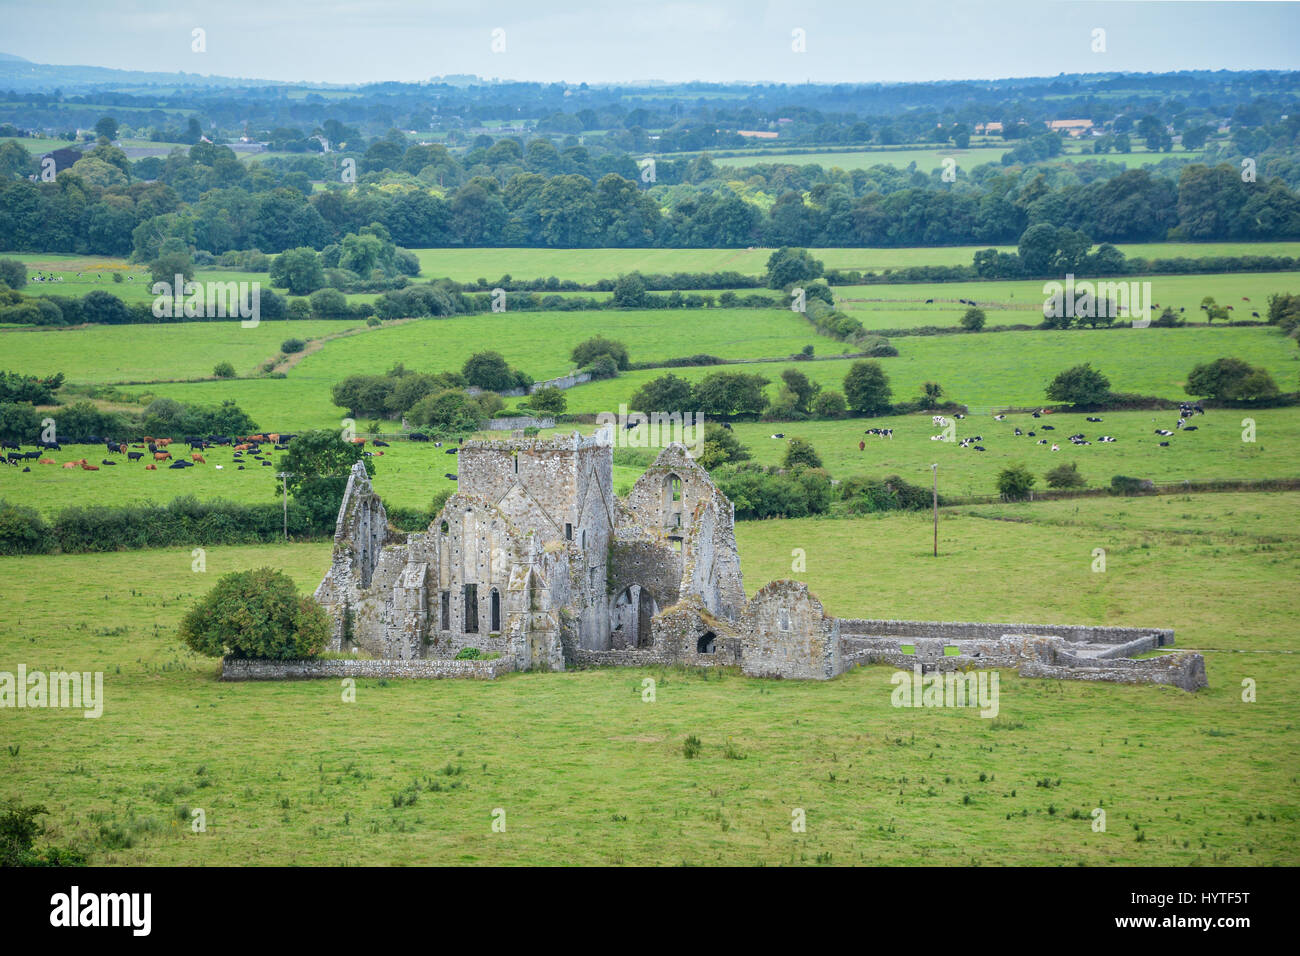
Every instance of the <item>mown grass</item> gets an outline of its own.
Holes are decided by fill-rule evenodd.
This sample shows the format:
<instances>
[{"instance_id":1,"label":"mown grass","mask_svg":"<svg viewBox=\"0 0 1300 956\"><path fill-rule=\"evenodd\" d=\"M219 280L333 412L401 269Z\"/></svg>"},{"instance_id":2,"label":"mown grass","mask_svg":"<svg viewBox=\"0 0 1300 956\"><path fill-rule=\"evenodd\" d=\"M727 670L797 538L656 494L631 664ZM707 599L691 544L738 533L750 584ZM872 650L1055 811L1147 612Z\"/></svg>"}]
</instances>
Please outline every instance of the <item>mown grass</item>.
<instances>
[{"instance_id":1,"label":"mown grass","mask_svg":"<svg viewBox=\"0 0 1300 956\"><path fill-rule=\"evenodd\" d=\"M211 376L215 364L229 360L239 375L254 375L263 363L279 356L281 343L290 338L308 340L332 336L351 329L366 328L359 320L311 320L303 321L265 321L246 329L237 321L187 322L142 325L96 326L71 329L12 328L0 334L1 363L7 369L43 375L61 371L69 382L87 384L163 381Z\"/></svg>"},{"instance_id":2,"label":"mown grass","mask_svg":"<svg viewBox=\"0 0 1300 956\"><path fill-rule=\"evenodd\" d=\"M1272 533L1294 513L1288 496L1242 495L979 509L943 520L939 560L929 557L929 526L919 517L740 525L739 540L750 592L769 576L790 576L790 550L807 547L807 579L833 613L869 616L1158 624L1177 628L1179 645L1208 648L1209 688L1193 695L1175 689L1027 680L1002 672L999 716L989 721L973 710L893 709L889 667L860 669L828 683L763 681L674 670L607 670L510 676L494 682L358 681L355 703L345 704L336 682L221 684L214 664L180 648L174 631L180 615L222 572L267 564L284 568L308 591L328 566L328 545L210 549L205 574L194 574L188 548L122 555L0 560L6 614L0 622L0 668L103 670L107 702L98 721L63 710L13 710L0 723L0 797L47 804L52 842L83 847L100 864L852 864L1108 865L1295 864L1297 829L1295 696L1300 680L1287 629L1298 542ZM1258 703L1242 703L1240 683L1247 676L1259 681ZM1093 546L1109 548L1106 574L1090 572ZM1106 833L1092 832L1092 809L1108 812ZM642 703L643 679L657 680L655 703ZM807 833L790 830L795 808L807 813ZM195 808L205 811L207 833L190 832ZM688 737L701 741L694 760L682 754ZM506 832L490 829L496 810L505 811Z\"/></svg>"}]
</instances>

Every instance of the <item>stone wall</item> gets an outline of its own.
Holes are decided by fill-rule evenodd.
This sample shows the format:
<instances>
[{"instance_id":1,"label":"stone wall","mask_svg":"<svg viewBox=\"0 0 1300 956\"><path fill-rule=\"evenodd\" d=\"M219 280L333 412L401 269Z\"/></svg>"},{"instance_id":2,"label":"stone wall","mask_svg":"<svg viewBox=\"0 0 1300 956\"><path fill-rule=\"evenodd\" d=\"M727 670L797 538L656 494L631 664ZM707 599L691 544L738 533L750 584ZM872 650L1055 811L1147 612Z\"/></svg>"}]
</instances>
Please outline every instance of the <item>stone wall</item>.
<instances>
[{"instance_id":1,"label":"stone wall","mask_svg":"<svg viewBox=\"0 0 1300 956\"><path fill-rule=\"evenodd\" d=\"M255 660L226 658L222 660L222 680L231 681L372 678L408 678L427 679L450 678L493 679L515 669L511 661L503 658L494 660L398 659Z\"/></svg>"},{"instance_id":2,"label":"stone wall","mask_svg":"<svg viewBox=\"0 0 1300 956\"><path fill-rule=\"evenodd\" d=\"M553 428L555 424L553 417L514 416L488 419L486 426L487 430L496 431L511 431L533 427L546 429Z\"/></svg>"},{"instance_id":3,"label":"stone wall","mask_svg":"<svg viewBox=\"0 0 1300 956\"><path fill-rule=\"evenodd\" d=\"M1031 634L1058 637L1070 642L1109 644L1123 644L1150 636L1156 637L1155 647L1171 646L1174 642L1174 631L1170 629L1139 627L1121 627L1082 625L1049 625L1014 623L947 622L839 618L841 633L847 636L893 637L905 639L930 638L954 642L964 640L996 640L1007 634Z\"/></svg>"},{"instance_id":4,"label":"stone wall","mask_svg":"<svg viewBox=\"0 0 1300 956\"><path fill-rule=\"evenodd\" d=\"M843 671L838 620L827 616L820 601L801 581L781 580L764 585L748 604L742 618L742 670L749 676L809 679L829 679Z\"/></svg>"}]
</instances>

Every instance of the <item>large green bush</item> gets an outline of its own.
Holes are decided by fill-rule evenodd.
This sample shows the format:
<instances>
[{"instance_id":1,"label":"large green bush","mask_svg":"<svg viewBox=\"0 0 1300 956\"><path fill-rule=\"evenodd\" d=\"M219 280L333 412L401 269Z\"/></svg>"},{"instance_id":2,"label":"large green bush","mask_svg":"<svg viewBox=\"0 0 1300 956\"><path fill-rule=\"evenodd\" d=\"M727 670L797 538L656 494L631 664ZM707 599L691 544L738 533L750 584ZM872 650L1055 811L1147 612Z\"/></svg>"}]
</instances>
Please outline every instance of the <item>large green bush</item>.
<instances>
[{"instance_id":1,"label":"large green bush","mask_svg":"<svg viewBox=\"0 0 1300 956\"><path fill-rule=\"evenodd\" d=\"M180 635L185 644L196 652L209 656L229 655L233 657L282 660L312 657L324 649L331 635L331 623L324 611L309 597L300 595L292 579L282 572L269 567L224 575L207 595L198 602L182 620Z\"/></svg>"}]
</instances>

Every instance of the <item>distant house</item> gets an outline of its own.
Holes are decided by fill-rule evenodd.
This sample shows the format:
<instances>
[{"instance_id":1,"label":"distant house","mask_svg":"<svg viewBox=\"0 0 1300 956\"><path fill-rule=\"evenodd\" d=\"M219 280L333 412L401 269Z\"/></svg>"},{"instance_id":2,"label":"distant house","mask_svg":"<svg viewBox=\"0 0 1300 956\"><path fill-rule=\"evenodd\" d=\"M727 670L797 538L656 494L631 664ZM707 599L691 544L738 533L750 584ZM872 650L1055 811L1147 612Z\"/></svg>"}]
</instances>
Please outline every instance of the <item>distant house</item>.
<instances>
[{"instance_id":1,"label":"distant house","mask_svg":"<svg viewBox=\"0 0 1300 956\"><path fill-rule=\"evenodd\" d=\"M992 121L985 123L979 123L975 125L974 130L977 135L984 134L1002 133L1003 129L1003 123L996 121Z\"/></svg>"},{"instance_id":2,"label":"distant house","mask_svg":"<svg viewBox=\"0 0 1300 956\"><path fill-rule=\"evenodd\" d=\"M775 131L738 130L736 130L736 134L743 137L761 139L775 139L779 137L779 133Z\"/></svg>"},{"instance_id":3,"label":"distant house","mask_svg":"<svg viewBox=\"0 0 1300 956\"><path fill-rule=\"evenodd\" d=\"M1048 120L1047 127L1053 132L1065 132L1072 137L1078 137L1090 131L1093 127L1093 122L1087 119Z\"/></svg>"}]
</instances>

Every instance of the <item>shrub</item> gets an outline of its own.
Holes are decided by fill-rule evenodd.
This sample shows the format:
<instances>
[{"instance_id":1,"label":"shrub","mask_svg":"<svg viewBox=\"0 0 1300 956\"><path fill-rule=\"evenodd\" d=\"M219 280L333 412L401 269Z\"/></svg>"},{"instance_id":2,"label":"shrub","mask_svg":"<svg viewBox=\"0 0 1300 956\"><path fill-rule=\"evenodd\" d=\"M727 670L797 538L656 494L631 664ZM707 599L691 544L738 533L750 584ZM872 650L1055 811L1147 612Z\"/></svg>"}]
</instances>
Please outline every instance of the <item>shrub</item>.
<instances>
[{"instance_id":1,"label":"shrub","mask_svg":"<svg viewBox=\"0 0 1300 956\"><path fill-rule=\"evenodd\" d=\"M0 498L0 555L16 555L45 553L53 549L53 540L50 527L36 510L31 508L10 503Z\"/></svg>"},{"instance_id":2,"label":"shrub","mask_svg":"<svg viewBox=\"0 0 1300 956\"><path fill-rule=\"evenodd\" d=\"M1234 401L1254 401L1276 397L1279 391L1270 374L1264 369L1255 367L1241 359L1224 357L1209 363L1199 364L1189 373L1185 389L1191 395Z\"/></svg>"},{"instance_id":3,"label":"shrub","mask_svg":"<svg viewBox=\"0 0 1300 956\"><path fill-rule=\"evenodd\" d=\"M847 410L847 403L844 395L837 391L830 390L819 393L813 402L812 409L815 418L838 418L843 416Z\"/></svg>"},{"instance_id":4,"label":"shrub","mask_svg":"<svg viewBox=\"0 0 1300 956\"><path fill-rule=\"evenodd\" d=\"M305 348L306 344L304 340L297 338L291 338L284 341L281 345L281 351L287 354L291 354L301 352Z\"/></svg>"},{"instance_id":5,"label":"shrub","mask_svg":"<svg viewBox=\"0 0 1300 956\"><path fill-rule=\"evenodd\" d=\"M597 336L580 343L574 347L571 353L572 360L579 367L585 367L589 365L601 356L607 356L613 359L618 369L624 371L628 370L630 361L627 348L623 343L605 338L601 336Z\"/></svg>"},{"instance_id":6,"label":"shrub","mask_svg":"<svg viewBox=\"0 0 1300 956\"><path fill-rule=\"evenodd\" d=\"M784 453L782 462L784 467L789 468L801 465L812 468L821 468L823 463L812 444L803 438L793 437L788 442Z\"/></svg>"},{"instance_id":7,"label":"shrub","mask_svg":"<svg viewBox=\"0 0 1300 956\"><path fill-rule=\"evenodd\" d=\"M479 648L473 647L463 647L457 653L454 659L461 660L476 660L482 658L482 653Z\"/></svg>"},{"instance_id":8,"label":"shrub","mask_svg":"<svg viewBox=\"0 0 1300 956\"><path fill-rule=\"evenodd\" d=\"M1090 363L1085 363L1060 372L1046 388L1046 397L1051 400L1081 406L1098 405L1107 401L1111 396L1109 380L1099 371L1092 369Z\"/></svg>"},{"instance_id":9,"label":"shrub","mask_svg":"<svg viewBox=\"0 0 1300 956\"><path fill-rule=\"evenodd\" d=\"M997 477L997 488L1003 500L1008 501L1021 501L1028 498L1033 487L1037 482L1037 478L1022 464L1014 464L1002 470Z\"/></svg>"},{"instance_id":10,"label":"shrub","mask_svg":"<svg viewBox=\"0 0 1300 956\"><path fill-rule=\"evenodd\" d=\"M1129 495L1135 494L1143 490L1145 483L1142 479L1121 475L1116 475L1112 477L1110 485L1112 493Z\"/></svg>"},{"instance_id":11,"label":"shrub","mask_svg":"<svg viewBox=\"0 0 1300 956\"><path fill-rule=\"evenodd\" d=\"M844 380L844 394L850 408L867 415L874 415L888 410L891 396L891 391L888 377L878 362L863 360L854 361Z\"/></svg>"},{"instance_id":12,"label":"shrub","mask_svg":"<svg viewBox=\"0 0 1300 956\"><path fill-rule=\"evenodd\" d=\"M270 567L224 575L209 593L194 606L181 622L180 637L193 651L209 656L229 655L240 658L289 659L311 657L323 650L331 635L331 623L324 611L309 597L300 595L292 578Z\"/></svg>"},{"instance_id":13,"label":"shrub","mask_svg":"<svg viewBox=\"0 0 1300 956\"><path fill-rule=\"evenodd\" d=\"M222 379L235 378L236 372L232 364L228 361L223 361L216 364L213 369L213 376Z\"/></svg>"},{"instance_id":14,"label":"shrub","mask_svg":"<svg viewBox=\"0 0 1300 956\"><path fill-rule=\"evenodd\" d=\"M683 754L688 759L693 759L701 753L702 749L702 744L699 738L694 735L690 735L685 738L683 745Z\"/></svg>"},{"instance_id":15,"label":"shrub","mask_svg":"<svg viewBox=\"0 0 1300 956\"><path fill-rule=\"evenodd\" d=\"M972 307L967 309L960 321L961 326L969 331L976 332L980 331L986 324L986 316L983 310L976 307Z\"/></svg>"},{"instance_id":16,"label":"shrub","mask_svg":"<svg viewBox=\"0 0 1300 956\"><path fill-rule=\"evenodd\" d=\"M1044 477L1049 488L1069 489L1083 487L1086 483L1084 477L1079 473L1077 463L1072 462L1062 464L1046 473Z\"/></svg>"}]
</instances>

